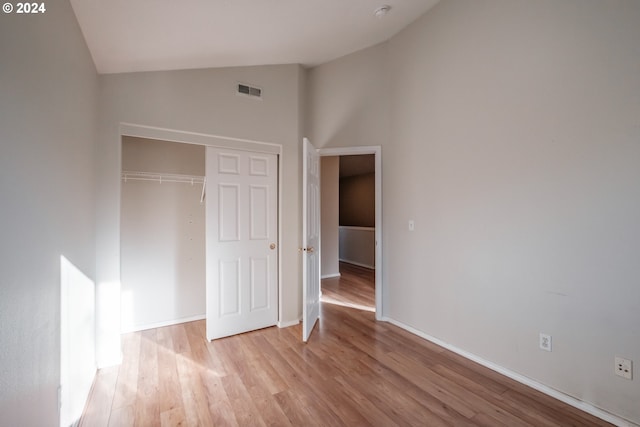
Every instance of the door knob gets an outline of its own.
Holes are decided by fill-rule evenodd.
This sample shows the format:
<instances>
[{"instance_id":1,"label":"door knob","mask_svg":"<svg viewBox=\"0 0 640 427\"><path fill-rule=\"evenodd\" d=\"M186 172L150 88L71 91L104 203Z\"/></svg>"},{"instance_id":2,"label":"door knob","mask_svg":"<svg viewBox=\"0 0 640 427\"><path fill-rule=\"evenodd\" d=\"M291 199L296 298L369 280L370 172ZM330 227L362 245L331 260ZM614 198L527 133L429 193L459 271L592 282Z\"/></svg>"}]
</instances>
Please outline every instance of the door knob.
<instances>
[{"instance_id":1,"label":"door knob","mask_svg":"<svg viewBox=\"0 0 640 427\"><path fill-rule=\"evenodd\" d=\"M276 248L276 244L275 243L271 243L269 247L270 247L271 250L274 250Z\"/></svg>"}]
</instances>

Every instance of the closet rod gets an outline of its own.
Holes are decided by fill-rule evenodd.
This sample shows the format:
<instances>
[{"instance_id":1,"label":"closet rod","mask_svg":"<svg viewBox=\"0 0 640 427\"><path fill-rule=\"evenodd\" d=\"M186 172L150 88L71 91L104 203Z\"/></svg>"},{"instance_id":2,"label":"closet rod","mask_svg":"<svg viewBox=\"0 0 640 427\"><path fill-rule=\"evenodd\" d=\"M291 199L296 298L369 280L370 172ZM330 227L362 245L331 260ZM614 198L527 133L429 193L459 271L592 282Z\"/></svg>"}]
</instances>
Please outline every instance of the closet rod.
<instances>
[{"instance_id":1,"label":"closet rod","mask_svg":"<svg viewBox=\"0 0 640 427\"><path fill-rule=\"evenodd\" d=\"M151 181L155 181L160 183L165 182L183 183L198 184L204 184L205 180L204 176L178 174L160 173L155 173L132 171L123 171L121 175L124 182L131 180Z\"/></svg>"}]
</instances>

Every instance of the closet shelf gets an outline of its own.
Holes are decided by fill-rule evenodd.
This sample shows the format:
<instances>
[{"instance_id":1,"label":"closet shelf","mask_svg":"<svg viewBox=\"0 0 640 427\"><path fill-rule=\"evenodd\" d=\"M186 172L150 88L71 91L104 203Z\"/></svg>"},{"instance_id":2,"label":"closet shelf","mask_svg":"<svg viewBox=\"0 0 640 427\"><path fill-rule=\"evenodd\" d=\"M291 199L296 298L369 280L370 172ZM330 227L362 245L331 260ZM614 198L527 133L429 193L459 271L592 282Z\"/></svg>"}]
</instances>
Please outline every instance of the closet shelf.
<instances>
[{"instance_id":1,"label":"closet shelf","mask_svg":"<svg viewBox=\"0 0 640 427\"><path fill-rule=\"evenodd\" d=\"M160 173L154 173L134 171L122 171L121 177L124 182L137 180L140 181L153 181L161 183L165 182L184 183L192 184L192 185L205 183L205 177L203 176L178 174Z\"/></svg>"}]
</instances>

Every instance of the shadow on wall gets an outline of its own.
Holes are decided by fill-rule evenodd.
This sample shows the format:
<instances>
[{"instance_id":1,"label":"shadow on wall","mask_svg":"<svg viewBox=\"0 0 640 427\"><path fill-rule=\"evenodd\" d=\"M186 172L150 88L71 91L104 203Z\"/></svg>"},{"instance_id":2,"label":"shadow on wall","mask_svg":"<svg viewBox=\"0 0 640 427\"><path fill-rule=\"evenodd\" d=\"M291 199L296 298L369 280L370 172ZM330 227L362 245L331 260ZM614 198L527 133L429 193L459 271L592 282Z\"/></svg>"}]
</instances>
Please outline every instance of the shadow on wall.
<instances>
[{"instance_id":1,"label":"shadow on wall","mask_svg":"<svg viewBox=\"0 0 640 427\"><path fill-rule=\"evenodd\" d=\"M367 174L345 177L340 179L340 226L375 227L375 173L367 173Z\"/></svg>"},{"instance_id":2,"label":"shadow on wall","mask_svg":"<svg viewBox=\"0 0 640 427\"><path fill-rule=\"evenodd\" d=\"M340 156L339 206L339 257L340 261L375 269L375 155L358 155L356 156Z\"/></svg>"}]
</instances>

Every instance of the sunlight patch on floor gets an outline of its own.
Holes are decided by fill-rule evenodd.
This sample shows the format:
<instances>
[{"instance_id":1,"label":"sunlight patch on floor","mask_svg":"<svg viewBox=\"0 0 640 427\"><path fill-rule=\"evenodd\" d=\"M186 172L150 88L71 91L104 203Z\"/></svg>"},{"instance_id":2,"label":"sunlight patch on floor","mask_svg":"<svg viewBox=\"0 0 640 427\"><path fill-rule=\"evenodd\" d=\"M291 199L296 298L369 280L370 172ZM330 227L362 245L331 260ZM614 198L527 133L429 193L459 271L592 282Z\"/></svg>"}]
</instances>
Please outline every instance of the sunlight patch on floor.
<instances>
[{"instance_id":1,"label":"sunlight patch on floor","mask_svg":"<svg viewBox=\"0 0 640 427\"><path fill-rule=\"evenodd\" d=\"M362 305L344 301L337 300L327 296L323 295L321 300L323 303L327 303L360 310L364 311L375 312L375 307Z\"/></svg>"}]
</instances>

